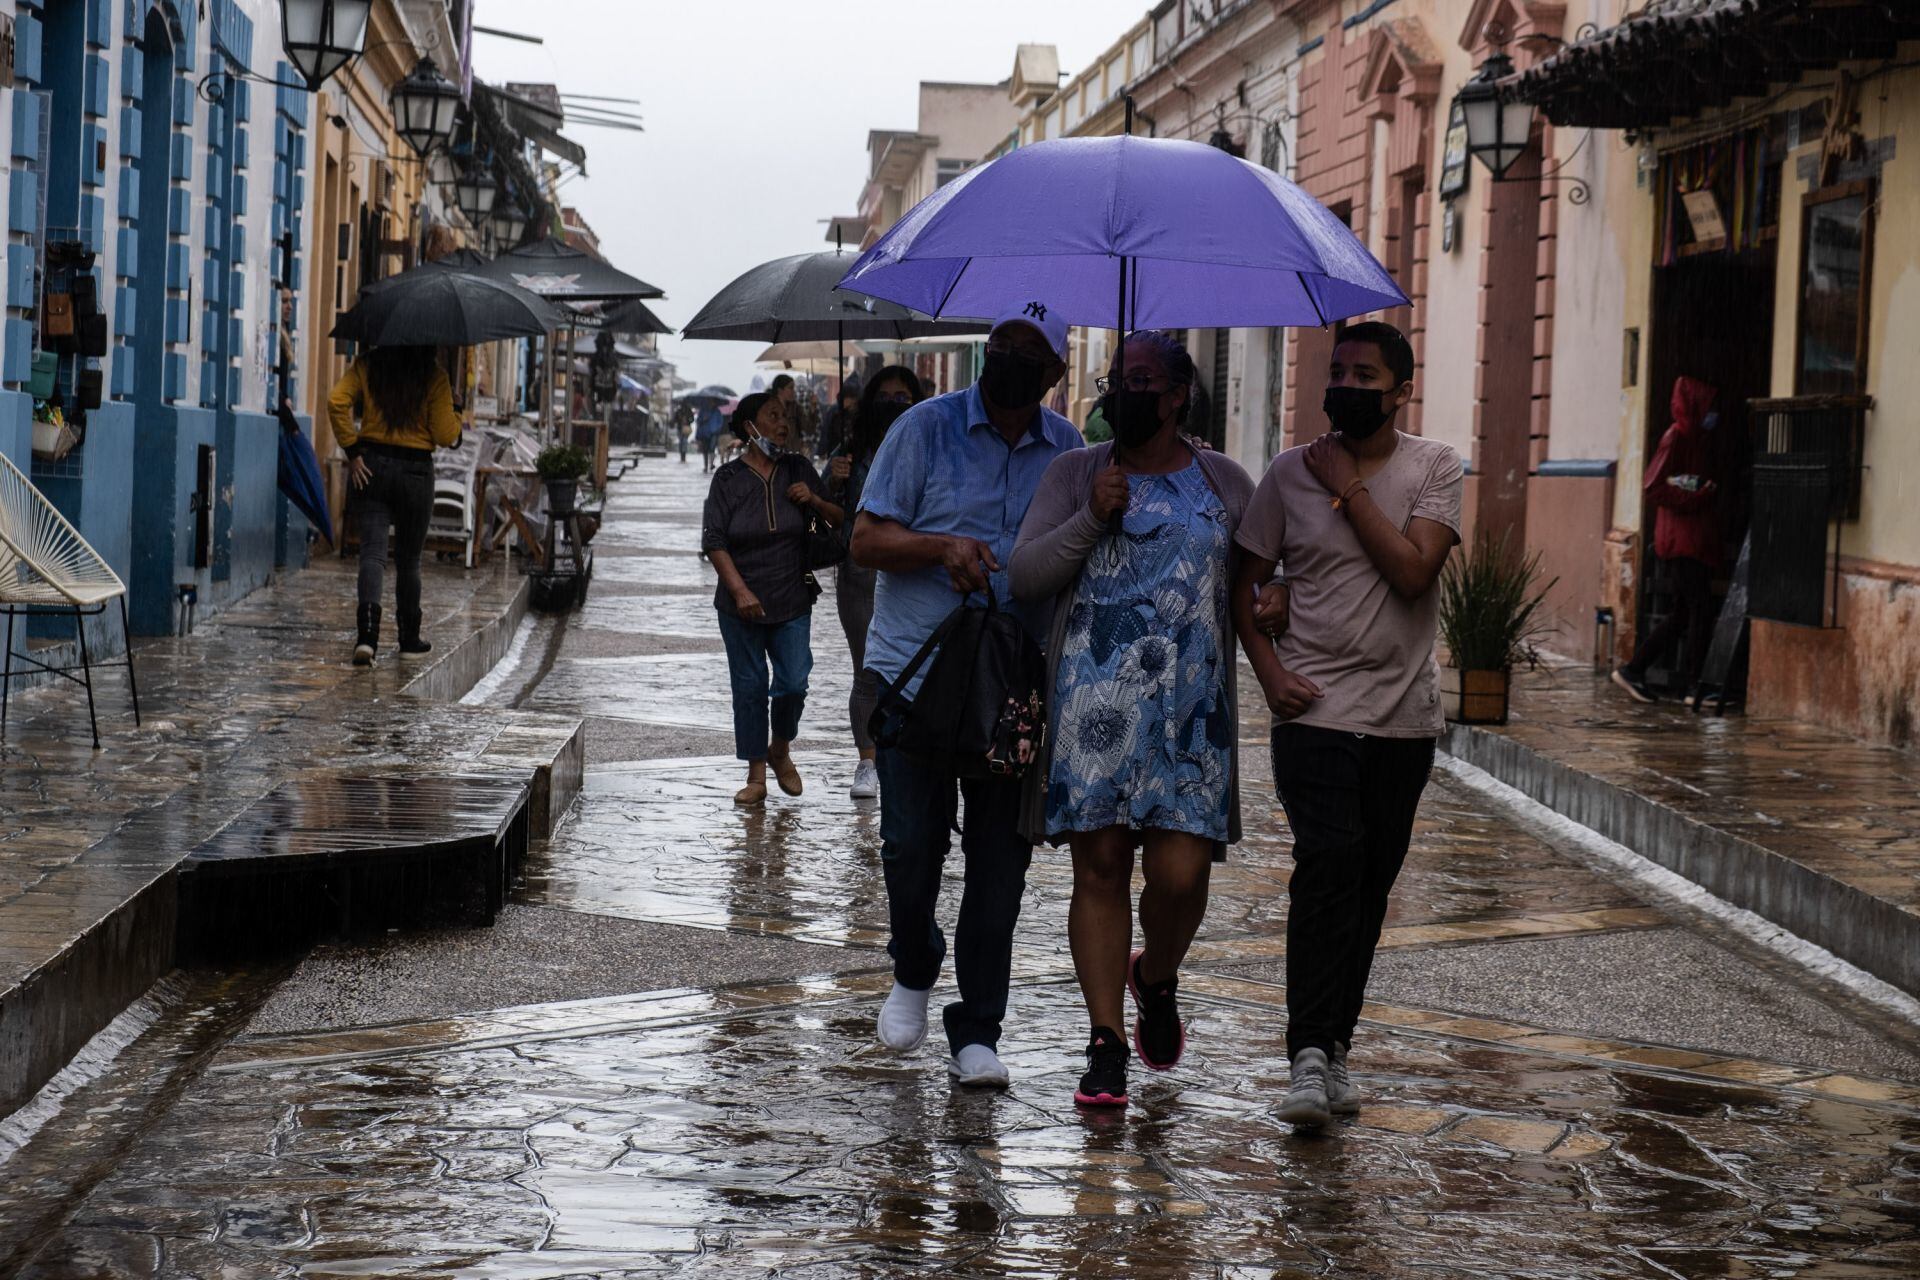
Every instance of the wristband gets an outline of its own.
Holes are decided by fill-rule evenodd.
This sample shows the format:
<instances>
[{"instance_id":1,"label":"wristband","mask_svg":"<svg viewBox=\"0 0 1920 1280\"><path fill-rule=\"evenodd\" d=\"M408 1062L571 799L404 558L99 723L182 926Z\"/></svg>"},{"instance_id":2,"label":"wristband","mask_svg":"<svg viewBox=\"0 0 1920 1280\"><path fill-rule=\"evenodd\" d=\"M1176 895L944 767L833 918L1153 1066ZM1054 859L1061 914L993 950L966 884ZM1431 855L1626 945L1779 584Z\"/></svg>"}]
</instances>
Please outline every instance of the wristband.
<instances>
[{"instance_id":1,"label":"wristband","mask_svg":"<svg viewBox=\"0 0 1920 1280\"><path fill-rule=\"evenodd\" d=\"M1343 493L1331 499L1330 505L1336 512L1344 509L1351 501L1354 494L1367 488L1363 480L1357 479L1347 487Z\"/></svg>"}]
</instances>

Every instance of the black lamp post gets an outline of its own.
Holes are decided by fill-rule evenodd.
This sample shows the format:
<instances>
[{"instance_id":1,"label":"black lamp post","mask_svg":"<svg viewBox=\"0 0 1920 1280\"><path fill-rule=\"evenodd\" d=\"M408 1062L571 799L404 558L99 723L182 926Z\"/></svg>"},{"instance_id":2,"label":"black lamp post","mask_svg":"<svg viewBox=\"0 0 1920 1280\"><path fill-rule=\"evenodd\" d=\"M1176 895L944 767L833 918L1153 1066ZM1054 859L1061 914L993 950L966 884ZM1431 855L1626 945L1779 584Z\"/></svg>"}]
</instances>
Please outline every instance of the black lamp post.
<instances>
[{"instance_id":1,"label":"black lamp post","mask_svg":"<svg viewBox=\"0 0 1920 1280\"><path fill-rule=\"evenodd\" d=\"M491 216L498 192L498 186L489 168L475 161L469 165L456 184L456 203L470 225L478 231L485 228Z\"/></svg>"},{"instance_id":2,"label":"black lamp post","mask_svg":"<svg viewBox=\"0 0 1920 1280\"><path fill-rule=\"evenodd\" d=\"M283 45L287 58L303 78L309 91L314 91L336 71L363 51L372 0L282 0Z\"/></svg>"},{"instance_id":3,"label":"black lamp post","mask_svg":"<svg viewBox=\"0 0 1920 1280\"><path fill-rule=\"evenodd\" d=\"M1458 90L1455 100L1463 110L1467 133L1467 150L1499 180L1518 159L1530 141L1535 106L1506 96L1499 84L1513 75L1512 59L1502 51L1495 51L1481 66L1476 75Z\"/></svg>"},{"instance_id":4,"label":"black lamp post","mask_svg":"<svg viewBox=\"0 0 1920 1280\"><path fill-rule=\"evenodd\" d=\"M423 56L418 61L412 72L395 86L391 94L391 102L398 132L417 155L424 156L447 145L453 134L461 101L459 89L440 74L432 61Z\"/></svg>"}]
</instances>

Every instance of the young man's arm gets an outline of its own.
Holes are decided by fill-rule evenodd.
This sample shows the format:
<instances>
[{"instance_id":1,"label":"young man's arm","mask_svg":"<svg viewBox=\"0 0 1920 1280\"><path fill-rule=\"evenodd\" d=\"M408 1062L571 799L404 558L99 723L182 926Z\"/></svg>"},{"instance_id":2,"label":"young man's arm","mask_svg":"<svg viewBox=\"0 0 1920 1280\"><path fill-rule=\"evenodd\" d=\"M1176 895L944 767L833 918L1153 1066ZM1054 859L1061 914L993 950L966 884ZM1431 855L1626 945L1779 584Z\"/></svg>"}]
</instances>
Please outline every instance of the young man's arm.
<instances>
[{"instance_id":1,"label":"young man's arm","mask_svg":"<svg viewBox=\"0 0 1920 1280\"><path fill-rule=\"evenodd\" d=\"M1415 514L1404 534L1386 517L1360 478L1353 458L1344 445L1331 433L1314 441L1308 448L1304 464L1331 494L1342 497L1340 507L1367 556L1395 593L1405 599L1416 599L1431 589L1458 535L1444 523Z\"/></svg>"},{"instance_id":2,"label":"young man's arm","mask_svg":"<svg viewBox=\"0 0 1920 1280\"><path fill-rule=\"evenodd\" d=\"M1261 557L1241 546L1231 579L1230 608L1236 634L1260 685L1270 710L1283 719L1293 719L1304 713L1321 692L1318 686L1284 667L1255 613L1255 597L1259 587L1272 579L1277 561Z\"/></svg>"}]
</instances>

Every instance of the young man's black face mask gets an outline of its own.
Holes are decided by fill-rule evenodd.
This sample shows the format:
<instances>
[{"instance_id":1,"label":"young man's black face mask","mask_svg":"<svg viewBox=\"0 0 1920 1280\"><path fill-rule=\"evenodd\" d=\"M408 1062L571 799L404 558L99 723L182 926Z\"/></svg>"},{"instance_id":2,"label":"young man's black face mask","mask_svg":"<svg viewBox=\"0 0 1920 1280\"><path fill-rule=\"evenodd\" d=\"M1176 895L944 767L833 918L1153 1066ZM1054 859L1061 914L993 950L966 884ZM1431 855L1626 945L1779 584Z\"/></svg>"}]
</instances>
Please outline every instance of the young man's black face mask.
<instances>
[{"instance_id":1,"label":"young man's black face mask","mask_svg":"<svg viewBox=\"0 0 1920 1280\"><path fill-rule=\"evenodd\" d=\"M1377 432L1391 417L1394 410L1385 403L1392 392L1360 387L1328 387L1323 400L1323 408L1333 428L1350 440L1364 440Z\"/></svg>"}]
</instances>

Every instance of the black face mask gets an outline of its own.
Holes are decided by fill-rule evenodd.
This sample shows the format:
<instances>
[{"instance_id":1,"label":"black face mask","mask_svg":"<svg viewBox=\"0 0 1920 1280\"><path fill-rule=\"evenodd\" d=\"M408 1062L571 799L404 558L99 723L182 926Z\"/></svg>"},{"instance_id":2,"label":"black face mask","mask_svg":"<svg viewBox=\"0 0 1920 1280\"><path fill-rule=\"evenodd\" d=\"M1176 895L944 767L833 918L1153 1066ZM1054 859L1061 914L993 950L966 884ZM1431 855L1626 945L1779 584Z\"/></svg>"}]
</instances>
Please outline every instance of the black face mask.
<instances>
[{"instance_id":1,"label":"black face mask","mask_svg":"<svg viewBox=\"0 0 1920 1280\"><path fill-rule=\"evenodd\" d=\"M899 401L885 400L876 402L857 418L854 433L854 451L863 456L877 450L886 433L897 419L913 406Z\"/></svg>"},{"instance_id":2,"label":"black face mask","mask_svg":"<svg viewBox=\"0 0 1920 1280\"><path fill-rule=\"evenodd\" d=\"M1323 400L1323 408L1332 426L1348 439L1357 441L1367 439L1386 424L1393 412L1385 406L1386 392L1368 388L1346 387L1328 387Z\"/></svg>"},{"instance_id":3,"label":"black face mask","mask_svg":"<svg viewBox=\"0 0 1920 1280\"><path fill-rule=\"evenodd\" d=\"M1038 404L1044 393L1047 366L1018 358L1007 352L989 351L986 356L979 382L983 391L994 407L1015 412Z\"/></svg>"},{"instance_id":4,"label":"black face mask","mask_svg":"<svg viewBox=\"0 0 1920 1280\"><path fill-rule=\"evenodd\" d=\"M1112 431L1115 442L1121 447L1131 449L1139 448L1152 438L1163 425L1158 411L1162 392L1133 390L1118 388L1107 393L1100 402L1102 414Z\"/></svg>"}]
</instances>

